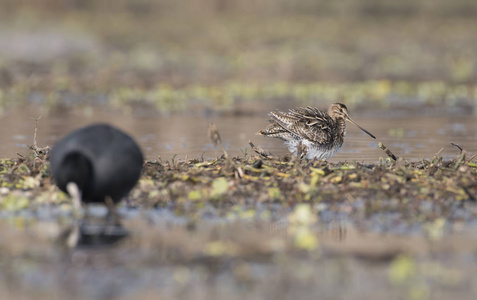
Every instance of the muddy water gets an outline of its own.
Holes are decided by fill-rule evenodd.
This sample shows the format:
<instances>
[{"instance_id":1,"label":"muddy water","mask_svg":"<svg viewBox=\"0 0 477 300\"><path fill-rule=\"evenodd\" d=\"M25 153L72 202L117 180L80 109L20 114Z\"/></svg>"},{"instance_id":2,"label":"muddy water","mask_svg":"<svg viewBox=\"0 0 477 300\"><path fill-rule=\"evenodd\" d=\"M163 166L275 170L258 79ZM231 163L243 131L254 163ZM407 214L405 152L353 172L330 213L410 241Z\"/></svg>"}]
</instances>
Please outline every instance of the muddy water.
<instances>
[{"instance_id":1,"label":"muddy water","mask_svg":"<svg viewBox=\"0 0 477 300\"><path fill-rule=\"evenodd\" d=\"M0 288L3 292L0 299L190 299L317 299L316 294L325 299L447 299L456 296L460 299L476 299L475 280L477 276L476 204L459 202L449 206L451 218L445 227L405 219L397 212L384 211L365 218L359 213L365 205L365 200L357 199L351 203L317 204L320 222L313 228L318 234L321 251L308 254L288 247L290 242L288 218L292 209L280 204L257 204L254 211L270 213L270 220L239 220L232 222L225 218L228 208L217 209L208 204L193 214L199 218L191 234L188 218L175 213L173 209L135 209L122 206L119 210L130 236L121 243L109 247L65 249L57 244L66 223L71 222L70 212L60 207L41 206L34 210L0 211ZM127 112L99 107L82 109L63 109L46 113L34 106L13 108L0 117L0 157L11 158L28 152L27 145L33 143L34 123L31 117L43 116L39 122L38 146L51 145L72 129L95 122L108 122L130 132L141 145L149 159L169 159L178 154L179 159L199 157L212 158L220 154L208 141L207 128L210 121L215 122L230 153L242 156L249 139L278 155L288 152L281 142L256 136L255 132L267 125L265 114L271 107L245 114L217 113L198 111L172 116L164 116L145 110ZM375 135L398 155L411 159L429 158L443 147L442 155L453 156L458 152L449 142L457 143L473 154L477 151L475 118L455 115L423 116L418 112L358 112L352 112L352 117ZM384 155L375 142L350 124L344 148L331 160L361 160L374 162ZM204 255L205 251L225 251L217 241L229 241L237 248L230 254L219 253ZM95 217L104 217L106 209L92 207L89 212ZM434 241L426 237L435 231L446 238ZM433 211L439 209L426 202L415 202Z\"/></svg>"},{"instance_id":2,"label":"muddy water","mask_svg":"<svg viewBox=\"0 0 477 300\"><path fill-rule=\"evenodd\" d=\"M146 109L137 109L130 111L107 109L103 107L83 108L66 108L45 112L34 106L11 108L0 115L0 158L11 158L28 152L27 145L33 144L34 126L33 117L43 116L39 122L37 146L52 145L60 138L70 131L81 126L97 122L105 122L113 124L132 134L142 147L148 159L170 159L175 156L179 159L203 157L214 158L221 154L210 142L207 136L208 123L212 121L216 123L221 133L223 142L231 155L243 155L244 151L251 152L248 144L249 140L277 155L287 154L287 148L278 140L258 136L254 133L267 126L266 113L274 107L260 107L260 111L239 114L229 113L215 113L208 111L196 111L165 116ZM456 143L473 153L477 150L477 129L475 116L439 115L424 115L420 112L375 112L351 111L352 118L373 133L379 139L373 140L353 125L348 123L346 140L342 149L331 161L353 160L371 162L377 162L385 154L378 147L377 140L381 141L397 155L413 160L430 157L443 148L441 155L452 156L458 152L450 143Z\"/></svg>"},{"instance_id":3,"label":"muddy water","mask_svg":"<svg viewBox=\"0 0 477 300\"><path fill-rule=\"evenodd\" d=\"M53 224L41 223L29 227L29 231L12 230L10 226L0 223L0 236L4 242L0 287L3 291L3 299L121 299L318 299L351 299L449 299L457 294L459 299L475 299L474 278L477 273L474 254L476 250L475 226L462 230L445 240L432 242L421 236L396 236L365 232L349 226L317 229L322 251L309 254L298 251L275 252L274 247L284 246L288 236L286 229L282 232L271 231L259 224L221 223L201 222L198 226L201 230L192 234L184 226L171 224L163 214L160 222L151 227L151 223L130 220L125 223L131 233L131 239L114 247L63 249L54 246L48 238L47 230ZM245 243L230 257L203 256L198 248L207 246L212 236L217 237L218 231L222 237L233 236L234 241ZM424 297L410 297L418 289L424 289Z\"/></svg>"}]
</instances>

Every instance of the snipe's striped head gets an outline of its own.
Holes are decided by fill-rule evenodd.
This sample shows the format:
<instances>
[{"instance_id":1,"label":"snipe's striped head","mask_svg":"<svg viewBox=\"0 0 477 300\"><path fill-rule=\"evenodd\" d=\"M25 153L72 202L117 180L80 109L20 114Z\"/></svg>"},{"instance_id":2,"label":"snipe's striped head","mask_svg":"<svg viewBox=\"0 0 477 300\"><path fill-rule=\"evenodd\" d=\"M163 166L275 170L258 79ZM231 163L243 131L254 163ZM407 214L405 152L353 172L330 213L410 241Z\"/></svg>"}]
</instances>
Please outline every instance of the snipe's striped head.
<instances>
[{"instance_id":1,"label":"snipe's striped head","mask_svg":"<svg viewBox=\"0 0 477 300\"><path fill-rule=\"evenodd\" d=\"M366 133L373 138L376 139L375 136L365 129L358 124L349 117L348 112L346 105L345 105L341 103L335 103L331 105L330 106L328 110L328 114L333 120L342 119L347 120L355 125L364 132Z\"/></svg>"},{"instance_id":2,"label":"snipe's striped head","mask_svg":"<svg viewBox=\"0 0 477 300\"><path fill-rule=\"evenodd\" d=\"M335 104L331 104L328 110L328 115L335 120L338 119L349 119L348 114L347 106L341 103L333 103Z\"/></svg>"}]
</instances>

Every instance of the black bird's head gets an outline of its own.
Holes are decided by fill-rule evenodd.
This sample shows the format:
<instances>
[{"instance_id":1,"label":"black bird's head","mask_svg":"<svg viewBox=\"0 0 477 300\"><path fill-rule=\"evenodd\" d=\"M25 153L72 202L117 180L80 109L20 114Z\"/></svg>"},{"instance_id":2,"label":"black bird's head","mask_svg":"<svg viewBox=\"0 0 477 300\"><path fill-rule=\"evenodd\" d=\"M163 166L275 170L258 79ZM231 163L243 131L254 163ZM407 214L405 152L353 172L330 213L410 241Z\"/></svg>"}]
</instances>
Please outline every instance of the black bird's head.
<instances>
[{"instance_id":1,"label":"black bird's head","mask_svg":"<svg viewBox=\"0 0 477 300\"><path fill-rule=\"evenodd\" d=\"M86 191L91 188L91 183L92 185L94 175L93 170L93 165L88 157L78 152L71 152L65 156L61 163L61 167L55 177L58 185L63 192L68 192L66 188L68 183L75 183L80 191L84 193Z\"/></svg>"}]
</instances>

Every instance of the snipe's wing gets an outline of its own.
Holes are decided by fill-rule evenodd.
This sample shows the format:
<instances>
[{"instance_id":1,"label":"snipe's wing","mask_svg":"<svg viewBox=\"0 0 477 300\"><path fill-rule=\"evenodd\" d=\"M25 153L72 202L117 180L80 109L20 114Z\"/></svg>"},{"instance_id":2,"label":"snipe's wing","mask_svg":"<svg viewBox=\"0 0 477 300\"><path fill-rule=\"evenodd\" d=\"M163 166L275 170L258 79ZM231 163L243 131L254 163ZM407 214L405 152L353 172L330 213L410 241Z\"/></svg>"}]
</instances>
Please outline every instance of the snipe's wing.
<instances>
[{"instance_id":1,"label":"snipe's wing","mask_svg":"<svg viewBox=\"0 0 477 300\"><path fill-rule=\"evenodd\" d=\"M333 120L329 117L327 113L319 110L313 107L292 109L287 112L278 111L269 113L270 119L270 123L268 127L259 133L270 136L281 137L289 135L306 139L314 143L324 144L331 140L332 128L331 129Z\"/></svg>"}]
</instances>

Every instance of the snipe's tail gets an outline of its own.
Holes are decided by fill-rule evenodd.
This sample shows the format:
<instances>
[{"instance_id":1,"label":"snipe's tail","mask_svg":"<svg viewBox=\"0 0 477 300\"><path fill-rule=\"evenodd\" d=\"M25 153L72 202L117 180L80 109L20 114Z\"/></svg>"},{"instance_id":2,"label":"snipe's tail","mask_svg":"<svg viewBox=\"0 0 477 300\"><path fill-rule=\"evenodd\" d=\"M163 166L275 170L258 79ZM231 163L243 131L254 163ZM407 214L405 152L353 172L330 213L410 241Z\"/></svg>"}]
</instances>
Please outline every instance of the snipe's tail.
<instances>
[{"instance_id":1,"label":"snipe's tail","mask_svg":"<svg viewBox=\"0 0 477 300\"><path fill-rule=\"evenodd\" d=\"M287 140L289 137L289 132L284 129L284 128L277 124L272 123L268 125L266 129L262 130L261 130L256 134L269 137L278 138L283 140Z\"/></svg>"}]
</instances>

